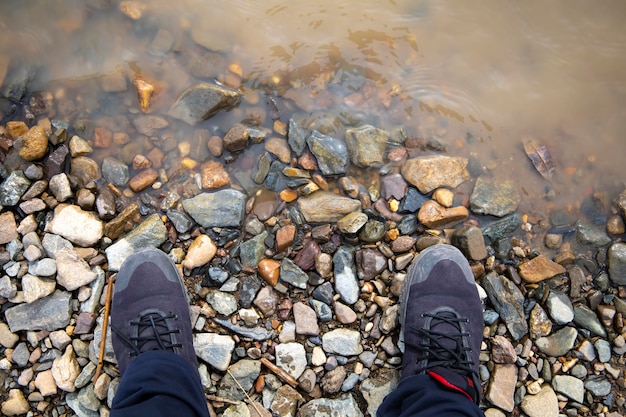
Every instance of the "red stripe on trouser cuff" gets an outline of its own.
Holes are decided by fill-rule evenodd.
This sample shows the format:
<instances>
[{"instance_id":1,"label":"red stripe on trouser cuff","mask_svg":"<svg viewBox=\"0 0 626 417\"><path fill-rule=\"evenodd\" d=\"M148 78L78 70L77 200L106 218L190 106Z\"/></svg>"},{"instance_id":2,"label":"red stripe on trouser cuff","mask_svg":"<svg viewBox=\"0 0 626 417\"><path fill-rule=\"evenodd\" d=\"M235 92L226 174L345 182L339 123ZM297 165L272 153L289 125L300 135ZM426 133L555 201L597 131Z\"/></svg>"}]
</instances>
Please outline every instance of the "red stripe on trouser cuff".
<instances>
[{"instance_id":1,"label":"red stripe on trouser cuff","mask_svg":"<svg viewBox=\"0 0 626 417\"><path fill-rule=\"evenodd\" d=\"M468 393L464 390L457 386L452 384L448 381L442 376L432 371L427 371L427 374L435 380L444 386L450 389L461 393L466 396L469 400L473 402L474 401L470 394Z\"/></svg>"}]
</instances>

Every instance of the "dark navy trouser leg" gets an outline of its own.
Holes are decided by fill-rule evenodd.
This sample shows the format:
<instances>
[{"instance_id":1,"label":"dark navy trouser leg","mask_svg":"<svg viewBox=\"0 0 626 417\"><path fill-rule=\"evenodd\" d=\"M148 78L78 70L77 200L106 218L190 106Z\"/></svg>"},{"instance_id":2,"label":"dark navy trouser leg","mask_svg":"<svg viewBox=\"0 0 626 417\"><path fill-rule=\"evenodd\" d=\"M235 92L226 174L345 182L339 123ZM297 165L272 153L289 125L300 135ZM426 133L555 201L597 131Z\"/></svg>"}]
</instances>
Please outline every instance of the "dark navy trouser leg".
<instances>
[{"instance_id":1,"label":"dark navy trouser leg","mask_svg":"<svg viewBox=\"0 0 626 417\"><path fill-rule=\"evenodd\" d=\"M472 417L484 417L483 411L471 401L461 393L445 388L428 375L422 374L410 377L401 381L397 388L386 397L377 412L377 417L441 417L445 416Z\"/></svg>"},{"instance_id":2,"label":"dark navy trouser leg","mask_svg":"<svg viewBox=\"0 0 626 417\"><path fill-rule=\"evenodd\" d=\"M131 362L121 380L111 408L111 417L156 417L160 416L209 417L205 396L198 372L190 363L180 356L174 353L166 351L150 351L141 354Z\"/></svg>"}]
</instances>

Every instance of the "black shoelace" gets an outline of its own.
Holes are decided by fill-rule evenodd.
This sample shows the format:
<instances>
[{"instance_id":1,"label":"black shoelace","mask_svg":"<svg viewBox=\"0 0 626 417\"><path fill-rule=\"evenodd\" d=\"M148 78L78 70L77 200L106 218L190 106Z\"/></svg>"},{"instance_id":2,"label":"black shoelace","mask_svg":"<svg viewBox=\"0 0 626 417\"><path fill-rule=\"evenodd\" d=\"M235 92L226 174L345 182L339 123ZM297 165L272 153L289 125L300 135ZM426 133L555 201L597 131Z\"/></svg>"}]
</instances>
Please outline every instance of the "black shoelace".
<instances>
[{"instance_id":1,"label":"black shoelace","mask_svg":"<svg viewBox=\"0 0 626 417\"><path fill-rule=\"evenodd\" d=\"M173 320L178 319L176 315L170 312L168 315L161 315L154 313L139 316L139 320L129 322L129 326L138 326L137 333L138 336L127 336L117 329L111 326L112 331L132 350L128 355L133 356L138 355L146 350L167 350L174 351L174 348L182 348L182 343L173 343L171 334L180 333L180 329L168 329L166 320ZM156 342L156 345L152 344L148 349L144 349L152 342Z\"/></svg>"},{"instance_id":2,"label":"black shoelace","mask_svg":"<svg viewBox=\"0 0 626 417\"><path fill-rule=\"evenodd\" d=\"M416 373L423 373L436 367L441 367L459 371L468 376L476 374L471 357L471 349L463 344L463 337L469 337L469 333L461 331L460 323L468 323L468 318L447 317L441 314L432 314L426 313L421 316L432 318L430 329L417 328L413 327L422 338L422 342L418 344L409 343L409 345L416 349L421 353L417 361L418 363L426 359L425 365L418 367ZM434 330L440 323L446 323L455 327L459 333L445 333ZM448 341L454 341L454 348L449 347L444 344Z\"/></svg>"}]
</instances>

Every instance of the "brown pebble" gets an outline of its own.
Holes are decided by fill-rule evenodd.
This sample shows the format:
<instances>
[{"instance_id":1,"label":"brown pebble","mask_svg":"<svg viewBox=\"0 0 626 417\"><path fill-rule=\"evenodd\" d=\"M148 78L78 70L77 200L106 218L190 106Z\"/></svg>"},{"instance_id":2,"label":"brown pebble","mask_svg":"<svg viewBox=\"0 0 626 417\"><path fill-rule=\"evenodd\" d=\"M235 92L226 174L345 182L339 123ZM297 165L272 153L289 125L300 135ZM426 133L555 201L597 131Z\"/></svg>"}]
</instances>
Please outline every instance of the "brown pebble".
<instances>
[{"instance_id":1,"label":"brown pebble","mask_svg":"<svg viewBox=\"0 0 626 417\"><path fill-rule=\"evenodd\" d=\"M269 284L275 286L278 282L280 275L280 262L272 259L262 259L259 263L257 269L259 276Z\"/></svg>"},{"instance_id":2,"label":"brown pebble","mask_svg":"<svg viewBox=\"0 0 626 417\"><path fill-rule=\"evenodd\" d=\"M208 141L208 145L207 145L210 153L215 157L221 157L223 153L223 143L222 139L218 136L212 136Z\"/></svg>"},{"instance_id":3,"label":"brown pebble","mask_svg":"<svg viewBox=\"0 0 626 417\"><path fill-rule=\"evenodd\" d=\"M210 161L202 166L202 187L205 189L214 189L223 187L229 185L231 181L228 173L222 164L216 161Z\"/></svg>"},{"instance_id":4,"label":"brown pebble","mask_svg":"<svg viewBox=\"0 0 626 417\"><path fill-rule=\"evenodd\" d=\"M137 192L141 191L151 186L157 179L159 175L155 169L149 168L148 169L141 171L137 174L130 180L129 185L132 191Z\"/></svg>"},{"instance_id":5,"label":"brown pebble","mask_svg":"<svg viewBox=\"0 0 626 417\"><path fill-rule=\"evenodd\" d=\"M290 224L282 227L276 232L276 248L277 252L281 252L288 248L293 242L295 238L296 232L296 227Z\"/></svg>"},{"instance_id":6,"label":"brown pebble","mask_svg":"<svg viewBox=\"0 0 626 417\"><path fill-rule=\"evenodd\" d=\"M108 148L111 146L113 138L112 132L108 130L103 128L97 127L94 131L94 147L101 148Z\"/></svg>"},{"instance_id":7,"label":"brown pebble","mask_svg":"<svg viewBox=\"0 0 626 417\"><path fill-rule=\"evenodd\" d=\"M244 125L240 124L236 124L231 127L224 137L223 144L225 149L231 152L239 151L245 148L248 141L249 136L248 129Z\"/></svg>"}]
</instances>

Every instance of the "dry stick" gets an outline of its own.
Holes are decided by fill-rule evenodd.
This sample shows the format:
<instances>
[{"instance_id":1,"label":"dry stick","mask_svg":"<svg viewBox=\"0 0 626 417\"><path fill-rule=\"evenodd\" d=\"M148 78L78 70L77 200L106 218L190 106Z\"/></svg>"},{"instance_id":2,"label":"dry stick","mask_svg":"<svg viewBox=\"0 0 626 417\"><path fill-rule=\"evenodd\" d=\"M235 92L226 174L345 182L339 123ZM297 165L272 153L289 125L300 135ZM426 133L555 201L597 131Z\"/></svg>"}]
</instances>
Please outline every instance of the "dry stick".
<instances>
[{"instance_id":1,"label":"dry stick","mask_svg":"<svg viewBox=\"0 0 626 417\"><path fill-rule=\"evenodd\" d=\"M271 362L266 358L261 358L261 363L278 376L285 382L292 386L293 388L297 388L298 383L293 377L283 370Z\"/></svg>"},{"instance_id":2,"label":"dry stick","mask_svg":"<svg viewBox=\"0 0 626 417\"><path fill-rule=\"evenodd\" d=\"M112 296L113 284L116 276L109 276L108 282L107 295L105 305L104 317L103 319L101 340L97 367L93 379L93 383L95 384L101 373L103 365L104 359L106 342L108 323L109 316Z\"/></svg>"},{"instance_id":3,"label":"dry stick","mask_svg":"<svg viewBox=\"0 0 626 417\"><path fill-rule=\"evenodd\" d=\"M207 400L219 403L223 403L233 405L237 405L241 401L237 401L222 397L210 394L205 394L205 397Z\"/></svg>"},{"instance_id":4,"label":"dry stick","mask_svg":"<svg viewBox=\"0 0 626 417\"><path fill-rule=\"evenodd\" d=\"M256 404L248 394L246 391L239 382L236 377L232 374L230 370L227 370L227 372L233 379L237 385L239 387L255 410L258 416L260 417L261 415L260 411L257 406Z\"/></svg>"}]
</instances>

